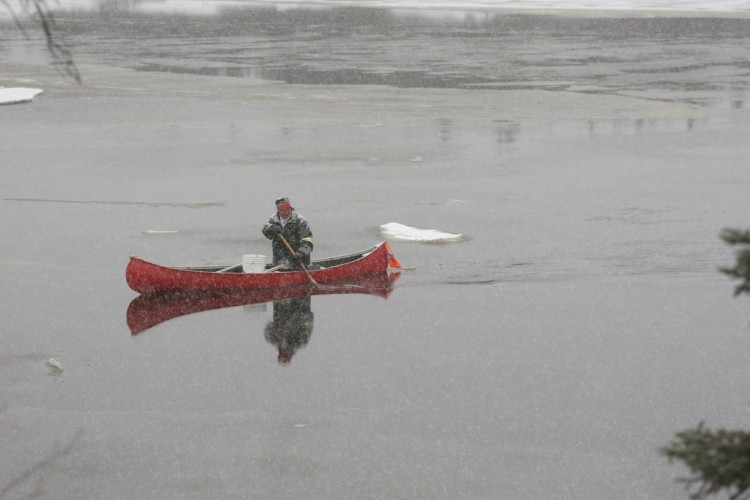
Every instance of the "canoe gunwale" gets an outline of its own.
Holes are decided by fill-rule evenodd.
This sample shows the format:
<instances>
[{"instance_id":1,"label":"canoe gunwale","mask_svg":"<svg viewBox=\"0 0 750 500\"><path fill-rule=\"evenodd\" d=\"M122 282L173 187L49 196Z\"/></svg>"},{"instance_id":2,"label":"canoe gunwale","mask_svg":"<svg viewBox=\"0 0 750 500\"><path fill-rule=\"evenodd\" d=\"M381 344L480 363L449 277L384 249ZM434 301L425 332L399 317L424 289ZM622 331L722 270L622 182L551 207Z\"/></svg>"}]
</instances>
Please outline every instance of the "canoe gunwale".
<instances>
[{"instance_id":1,"label":"canoe gunwale","mask_svg":"<svg viewBox=\"0 0 750 500\"><path fill-rule=\"evenodd\" d=\"M381 245L376 245L366 250L345 255L313 260L308 268L310 271L317 270L328 269L337 266L347 264L366 257L377 249ZM229 271L230 273L253 274L263 274L261 273L243 273L240 263L235 265L188 266L183 267L171 266L160 266L170 269L185 271L214 273L230 267L236 267L239 269ZM270 264L266 264L265 268L269 269L274 265Z\"/></svg>"}]
</instances>

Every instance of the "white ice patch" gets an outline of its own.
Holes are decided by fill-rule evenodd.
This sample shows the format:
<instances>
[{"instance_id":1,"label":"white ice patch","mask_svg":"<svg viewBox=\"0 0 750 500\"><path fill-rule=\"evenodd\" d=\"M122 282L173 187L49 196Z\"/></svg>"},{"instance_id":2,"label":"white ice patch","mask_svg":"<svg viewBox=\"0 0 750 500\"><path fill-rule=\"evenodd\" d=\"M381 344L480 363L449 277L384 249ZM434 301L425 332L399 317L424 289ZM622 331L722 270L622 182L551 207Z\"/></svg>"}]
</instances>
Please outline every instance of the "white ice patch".
<instances>
[{"instance_id":1,"label":"white ice patch","mask_svg":"<svg viewBox=\"0 0 750 500\"><path fill-rule=\"evenodd\" d=\"M26 102L30 102L35 97L43 92L43 89L19 87L8 88L0 87L0 105L5 104L13 104Z\"/></svg>"},{"instance_id":2,"label":"white ice patch","mask_svg":"<svg viewBox=\"0 0 750 500\"><path fill-rule=\"evenodd\" d=\"M49 374L52 375L57 375L61 374L63 370L62 366L58 361L53 358L50 358L45 364L50 370Z\"/></svg>"},{"instance_id":3,"label":"white ice patch","mask_svg":"<svg viewBox=\"0 0 750 500\"><path fill-rule=\"evenodd\" d=\"M388 240L434 243L453 242L461 241L464 239L463 234L456 234L444 232L434 229L423 229L409 226L394 222L391 222L380 226L381 235Z\"/></svg>"},{"instance_id":4,"label":"white ice patch","mask_svg":"<svg viewBox=\"0 0 750 500\"><path fill-rule=\"evenodd\" d=\"M177 230L154 230L150 229L144 231L144 234L156 235L171 234L177 234L180 232Z\"/></svg>"},{"instance_id":5,"label":"white ice patch","mask_svg":"<svg viewBox=\"0 0 750 500\"><path fill-rule=\"evenodd\" d=\"M458 199L449 199L444 201L422 202L418 202L418 204L429 205L462 205L471 203L471 201Z\"/></svg>"}]
</instances>

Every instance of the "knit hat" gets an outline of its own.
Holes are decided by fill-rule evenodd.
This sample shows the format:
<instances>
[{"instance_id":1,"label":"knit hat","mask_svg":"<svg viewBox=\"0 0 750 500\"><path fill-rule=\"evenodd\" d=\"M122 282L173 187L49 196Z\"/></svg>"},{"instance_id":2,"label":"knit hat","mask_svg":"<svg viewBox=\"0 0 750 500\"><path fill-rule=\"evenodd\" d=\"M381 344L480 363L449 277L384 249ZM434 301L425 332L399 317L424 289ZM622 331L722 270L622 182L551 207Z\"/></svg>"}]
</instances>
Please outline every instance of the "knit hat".
<instances>
[{"instance_id":1,"label":"knit hat","mask_svg":"<svg viewBox=\"0 0 750 500\"><path fill-rule=\"evenodd\" d=\"M277 209L277 210L285 208L293 208L290 201L289 201L288 197L284 197L277 199L275 202Z\"/></svg>"}]
</instances>

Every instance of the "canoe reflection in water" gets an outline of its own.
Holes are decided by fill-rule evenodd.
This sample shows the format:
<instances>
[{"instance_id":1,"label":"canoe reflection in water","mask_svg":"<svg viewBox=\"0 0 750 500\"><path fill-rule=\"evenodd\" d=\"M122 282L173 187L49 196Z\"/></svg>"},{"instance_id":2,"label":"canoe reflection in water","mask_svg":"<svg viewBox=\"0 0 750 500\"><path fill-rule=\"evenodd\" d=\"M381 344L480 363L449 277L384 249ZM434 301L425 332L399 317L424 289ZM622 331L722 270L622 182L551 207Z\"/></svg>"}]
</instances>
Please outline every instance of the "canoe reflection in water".
<instances>
[{"instance_id":1,"label":"canoe reflection in water","mask_svg":"<svg viewBox=\"0 0 750 500\"><path fill-rule=\"evenodd\" d=\"M273 319L265 328L264 333L266 340L278 348L278 359L280 363L285 364L290 362L296 350L308 343L313 330L314 316L311 307L312 296L342 294L365 294L388 298L393 290L394 283L401 274L395 273L384 273L368 276L366 280L337 285L300 286L248 291L215 291L142 294L131 301L127 311L127 323L132 335L137 335L171 319L200 312L224 308L273 302Z\"/></svg>"}]
</instances>

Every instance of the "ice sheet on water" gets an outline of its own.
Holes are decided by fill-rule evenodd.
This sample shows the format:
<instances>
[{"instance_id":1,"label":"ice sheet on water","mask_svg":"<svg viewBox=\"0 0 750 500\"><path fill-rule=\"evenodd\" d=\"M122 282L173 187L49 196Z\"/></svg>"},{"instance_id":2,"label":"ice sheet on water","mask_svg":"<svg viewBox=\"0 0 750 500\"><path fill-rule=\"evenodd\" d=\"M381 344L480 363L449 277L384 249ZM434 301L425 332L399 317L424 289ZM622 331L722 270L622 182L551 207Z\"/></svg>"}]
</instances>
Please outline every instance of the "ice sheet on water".
<instances>
[{"instance_id":1,"label":"ice sheet on water","mask_svg":"<svg viewBox=\"0 0 750 500\"><path fill-rule=\"evenodd\" d=\"M636 11L640 10L651 11L741 12L749 10L747 0L570 0L357 0L357 6L368 7L411 9L468 10L520 9L527 10L586 10L591 9L601 11L625 10ZM277 8L303 5L324 6L349 6L352 2L348 0L307 0L303 3L299 0L250 0L254 4L272 4Z\"/></svg>"},{"instance_id":2,"label":"ice sheet on water","mask_svg":"<svg viewBox=\"0 0 750 500\"><path fill-rule=\"evenodd\" d=\"M43 92L43 90L37 88L15 87L5 88L0 86L0 105L5 104L11 104L29 102L35 97Z\"/></svg>"},{"instance_id":3,"label":"ice sheet on water","mask_svg":"<svg viewBox=\"0 0 750 500\"><path fill-rule=\"evenodd\" d=\"M715 12L746 15L750 12L750 5L747 0L355 0L214 0L210 2L191 0L143 0L130 7L141 12L154 13L171 13L216 14L226 7L249 6L269 6L278 10L306 8L346 7L383 8L407 10L431 17L458 17L473 16L476 11L489 12L503 10L539 11L544 12L586 11L601 13L624 11L649 13L647 15L679 13L706 13ZM69 0L54 6L55 10L83 10L94 9L107 2L100 0ZM26 16L30 12L22 0L6 0L7 9L0 9L0 20L11 20L14 13Z\"/></svg>"},{"instance_id":4,"label":"ice sheet on water","mask_svg":"<svg viewBox=\"0 0 750 500\"><path fill-rule=\"evenodd\" d=\"M406 241L432 243L442 243L463 241L464 237L463 234L448 233L434 229L423 229L402 224L395 222L391 222L380 226L380 231L382 236L387 239L398 241Z\"/></svg>"}]
</instances>

